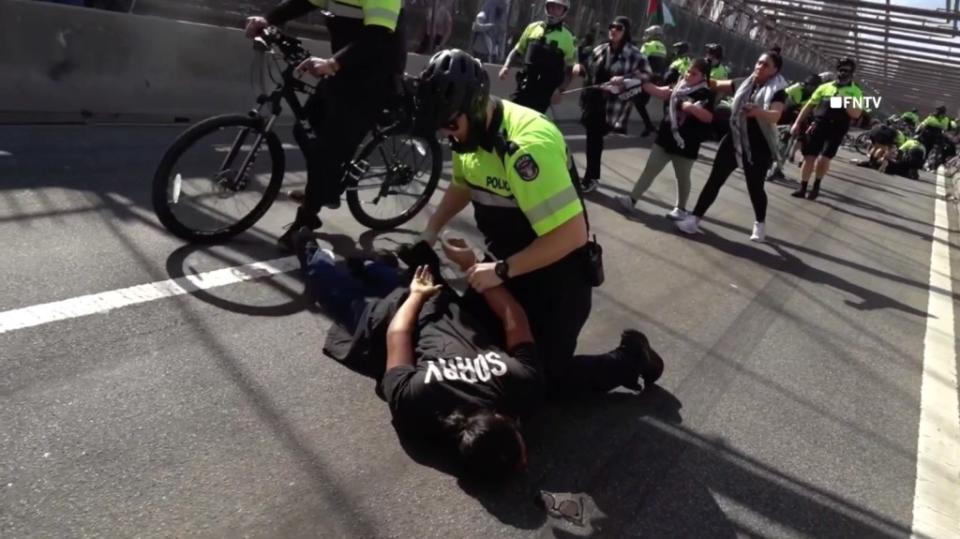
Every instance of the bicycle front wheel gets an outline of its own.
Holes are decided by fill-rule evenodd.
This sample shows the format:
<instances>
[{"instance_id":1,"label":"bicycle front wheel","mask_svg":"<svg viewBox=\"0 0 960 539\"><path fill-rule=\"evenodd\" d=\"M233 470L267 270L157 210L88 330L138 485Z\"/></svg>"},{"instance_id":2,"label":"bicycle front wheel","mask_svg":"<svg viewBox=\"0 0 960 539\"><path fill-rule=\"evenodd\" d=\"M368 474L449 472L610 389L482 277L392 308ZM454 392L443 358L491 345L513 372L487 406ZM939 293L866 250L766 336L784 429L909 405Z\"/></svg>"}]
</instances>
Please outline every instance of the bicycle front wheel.
<instances>
[{"instance_id":1,"label":"bicycle front wheel","mask_svg":"<svg viewBox=\"0 0 960 539\"><path fill-rule=\"evenodd\" d=\"M262 118L236 114L212 117L195 124L180 135L163 156L154 177L152 194L154 209L161 223L176 236L195 243L210 243L225 240L253 226L267 211L279 192L285 169L283 149L279 138L272 132L265 131Z\"/></svg>"},{"instance_id":2,"label":"bicycle front wheel","mask_svg":"<svg viewBox=\"0 0 960 539\"><path fill-rule=\"evenodd\" d=\"M364 147L348 168L356 174L356 184L347 187L347 202L351 213L358 222L374 230L388 230L406 223L425 207L436 188L442 171L442 158L440 145L436 138L416 136L402 129L375 137Z\"/></svg>"}]
</instances>

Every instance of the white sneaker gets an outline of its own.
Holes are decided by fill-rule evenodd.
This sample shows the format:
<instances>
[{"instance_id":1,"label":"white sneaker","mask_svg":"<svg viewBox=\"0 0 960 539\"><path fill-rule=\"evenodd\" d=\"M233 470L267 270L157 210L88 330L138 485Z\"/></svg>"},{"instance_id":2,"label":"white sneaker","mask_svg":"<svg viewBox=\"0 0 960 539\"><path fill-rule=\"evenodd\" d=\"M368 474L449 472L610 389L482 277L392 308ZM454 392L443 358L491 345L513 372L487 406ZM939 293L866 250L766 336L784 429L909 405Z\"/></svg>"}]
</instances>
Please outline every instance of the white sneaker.
<instances>
[{"instance_id":1,"label":"white sneaker","mask_svg":"<svg viewBox=\"0 0 960 539\"><path fill-rule=\"evenodd\" d=\"M675 222L678 229L687 234L701 234L702 230L699 227L700 218L693 215L688 215L681 220Z\"/></svg>"},{"instance_id":2,"label":"white sneaker","mask_svg":"<svg viewBox=\"0 0 960 539\"><path fill-rule=\"evenodd\" d=\"M765 223L759 222L755 222L753 226L753 230L749 240L756 242L765 242Z\"/></svg>"},{"instance_id":3,"label":"white sneaker","mask_svg":"<svg viewBox=\"0 0 960 539\"><path fill-rule=\"evenodd\" d=\"M617 196L615 199L617 203L620 208L621 212L628 216L636 213L636 209L633 202L629 196Z\"/></svg>"},{"instance_id":4,"label":"white sneaker","mask_svg":"<svg viewBox=\"0 0 960 539\"><path fill-rule=\"evenodd\" d=\"M678 208L680 207L675 207L670 212L666 214L666 217L670 219L675 221L679 221L684 219L690 214L685 210Z\"/></svg>"}]
</instances>

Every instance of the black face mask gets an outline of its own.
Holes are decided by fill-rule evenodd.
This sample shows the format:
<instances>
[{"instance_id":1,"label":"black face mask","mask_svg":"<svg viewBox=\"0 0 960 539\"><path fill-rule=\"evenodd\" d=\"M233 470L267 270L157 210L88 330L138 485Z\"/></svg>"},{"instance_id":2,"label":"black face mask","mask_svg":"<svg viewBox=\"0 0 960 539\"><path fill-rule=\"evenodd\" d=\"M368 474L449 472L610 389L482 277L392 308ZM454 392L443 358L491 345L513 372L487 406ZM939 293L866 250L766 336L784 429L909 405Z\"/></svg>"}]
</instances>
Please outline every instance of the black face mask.
<instances>
[{"instance_id":1,"label":"black face mask","mask_svg":"<svg viewBox=\"0 0 960 539\"><path fill-rule=\"evenodd\" d=\"M846 84L851 82L853 74L852 73L840 72L838 70L837 77L837 81L842 84Z\"/></svg>"}]
</instances>

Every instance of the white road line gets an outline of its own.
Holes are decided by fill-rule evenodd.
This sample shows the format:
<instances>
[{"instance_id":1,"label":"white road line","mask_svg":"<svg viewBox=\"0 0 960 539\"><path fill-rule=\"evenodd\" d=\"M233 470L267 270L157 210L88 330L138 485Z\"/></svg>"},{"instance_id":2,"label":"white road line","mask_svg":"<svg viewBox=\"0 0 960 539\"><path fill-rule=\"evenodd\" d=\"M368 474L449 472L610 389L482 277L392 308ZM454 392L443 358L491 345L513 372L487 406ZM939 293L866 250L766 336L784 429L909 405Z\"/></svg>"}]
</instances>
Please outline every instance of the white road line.
<instances>
[{"instance_id":1,"label":"white road line","mask_svg":"<svg viewBox=\"0 0 960 539\"><path fill-rule=\"evenodd\" d=\"M12 153L5 151L0 150L0 157L8 157L12 156Z\"/></svg>"},{"instance_id":2,"label":"white road line","mask_svg":"<svg viewBox=\"0 0 960 539\"><path fill-rule=\"evenodd\" d=\"M960 414L958 410L958 386L956 362L950 255L947 230L949 225L945 196L944 175L938 172L937 178L933 236L930 266L928 312L924 346L916 482L911 537L944 539L960 537Z\"/></svg>"},{"instance_id":3,"label":"white road line","mask_svg":"<svg viewBox=\"0 0 960 539\"><path fill-rule=\"evenodd\" d=\"M123 307L233 284L291 271L299 267L297 259L292 256L211 271L179 278L145 284L38 305L0 312L0 334L15 330L41 325L57 321L106 312Z\"/></svg>"}]
</instances>

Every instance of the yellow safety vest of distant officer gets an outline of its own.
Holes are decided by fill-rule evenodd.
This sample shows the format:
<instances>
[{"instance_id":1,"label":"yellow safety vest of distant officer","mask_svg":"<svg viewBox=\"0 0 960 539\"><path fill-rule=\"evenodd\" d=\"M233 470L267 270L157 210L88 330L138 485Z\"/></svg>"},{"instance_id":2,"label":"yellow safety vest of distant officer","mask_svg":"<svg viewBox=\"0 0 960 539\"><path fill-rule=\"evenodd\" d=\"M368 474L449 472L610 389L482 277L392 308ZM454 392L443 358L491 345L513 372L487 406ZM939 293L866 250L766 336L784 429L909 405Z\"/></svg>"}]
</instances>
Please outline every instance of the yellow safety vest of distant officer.
<instances>
[{"instance_id":1,"label":"yellow safety vest of distant officer","mask_svg":"<svg viewBox=\"0 0 960 539\"><path fill-rule=\"evenodd\" d=\"M572 77L572 69L577 57L576 40L572 32L562 24L570 6L570 0L546 0L544 4L545 20L532 23L525 28L515 45L508 55L499 73L499 79L506 80L510 66L522 60L523 67L517 76L517 89L511 96L512 101L540 112L545 113L552 103L560 102L562 91L566 89Z\"/></svg>"},{"instance_id":2,"label":"yellow safety vest of distant officer","mask_svg":"<svg viewBox=\"0 0 960 539\"><path fill-rule=\"evenodd\" d=\"M726 66L722 64L724 52L721 44L711 43L706 45L706 56L710 61L712 68L711 67L710 78L712 80L726 80L730 79L730 73Z\"/></svg>"}]
</instances>

